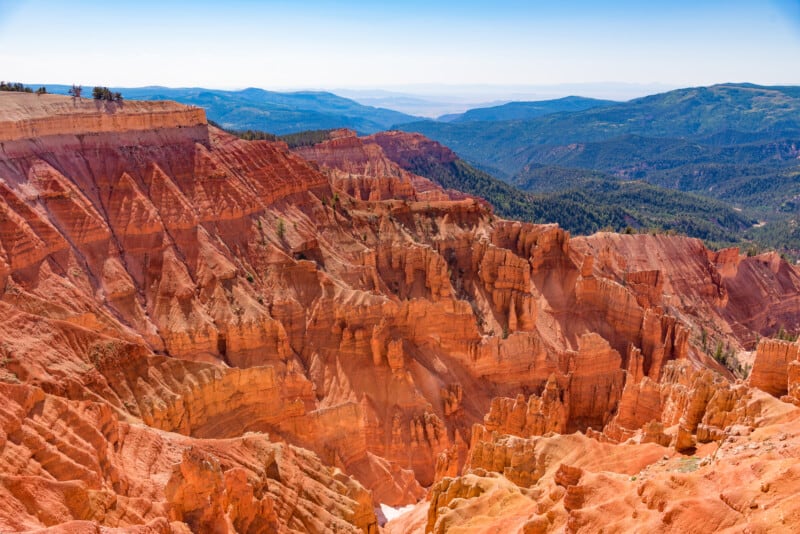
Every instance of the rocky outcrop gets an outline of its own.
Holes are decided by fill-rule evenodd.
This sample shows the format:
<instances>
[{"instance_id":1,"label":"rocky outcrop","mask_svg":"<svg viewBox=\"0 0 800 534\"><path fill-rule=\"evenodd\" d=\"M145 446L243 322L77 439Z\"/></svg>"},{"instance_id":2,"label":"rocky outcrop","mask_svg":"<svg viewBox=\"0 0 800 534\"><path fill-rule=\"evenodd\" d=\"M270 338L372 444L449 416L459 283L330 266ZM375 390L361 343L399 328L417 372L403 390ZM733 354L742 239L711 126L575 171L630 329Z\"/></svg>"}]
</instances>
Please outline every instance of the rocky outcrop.
<instances>
[{"instance_id":1,"label":"rocky outcrop","mask_svg":"<svg viewBox=\"0 0 800 534\"><path fill-rule=\"evenodd\" d=\"M380 146L389 159L405 169L410 167L412 161L422 156L431 158L440 163L448 163L456 161L459 157L451 150L445 146L420 134L395 130L377 133L367 137L365 139Z\"/></svg>"},{"instance_id":2,"label":"rocky outcrop","mask_svg":"<svg viewBox=\"0 0 800 534\"><path fill-rule=\"evenodd\" d=\"M796 510L787 489L797 486L788 456L798 449L795 437L785 432L794 426L799 412L760 392L745 401L747 387L740 385L708 402L707 422L723 413L733 405L750 406L730 420L743 421L755 413L751 409L758 404L761 417L726 428L726 440L708 447L700 444L694 456L664 454L665 448L651 440L620 444L604 443L578 433L570 435L524 438L499 434L476 425L468 459L460 476L444 478L430 489L430 503L421 503L417 508L428 511L425 523L418 523L416 510L386 525L389 532L441 532L462 528L521 532L596 531L609 528L624 530L673 528L695 528L701 513L710 530L769 527L773 509ZM795 521L785 517L780 526L792 529ZM659 434L652 425L650 435Z\"/></svg>"},{"instance_id":3,"label":"rocky outcrop","mask_svg":"<svg viewBox=\"0 0 800 534\"><path fill-rule=\"evenodd\" d=\"M531 395L527 401L521 393L516 399L504 398L495 398L484 421L488 430L525 437L555 432L561 433L590 428L603 429L616 407L623 389L624 373L620 367L620 356L600 337L593 334L588 334L581 339L579 352L567 354L566 373L558 377L554 374L545 382L541 396Z\"/></svg>"},{"instance_id":4,"label":"rocky outcrop","mask_svg":"<svg viewBox=\"0 0 800 534\"><path fill-rule=\"evenodd\" d=\"M524 395L519 395L514 399L497 397L493 399L489 413L484 417L484 424L487 430L507 434L526 437L531 436L544 435L551 432L565 433L568 422L568 412L564 400L565 391L560 389L556 378L553 374L544 386L541 396L531 395L526 402Z\"/></svg>"},{"instance_id":5,"label":"rocky outcrop","mask_svg":"<svg viewBox=\"0 0 800 534\"><path fill-rule=\"evenodd\" d=\"M567 386L568 423L567 428L570 432L579 429L604 427L618 402L623 388L624 373L621 367L621 357L603 338L596 334L586 334L580 338L578 352L569 358L569 382Z\"/></svg>"},{"instance_id":6,"label":"rocky outcrop","mask_svg":"<svg viewBox=\"0 0 800 534\"><path fill-rule=\"evenodd\" d=\"M794 342L765 339L759 343L749 379L749 384L773 395L778 396L786 394L789 388L789 366L792 362L797 361L800 354L800 345Z\"/></svg>"},{"instance_id":7,"label":"rocky outcrop","mask_svg":"<svg viewBox=\"0 0 800 534\"><path fill-rule=\"evenodd\" d=\"M632 476L641 469L661 458L661 447L651 444L632 446L603 444L579 434L525 439L491 432L478 425L474 430L470 454L461 476L443 479L431 488L427 520L424 532L442 532L469 524L474 528L501 528L506 531L549 532L562 528L598 495L595 473L599 471L614 473L618 481L622 475ZM602 493L606 498L614 499L613 494ZM390 530L402 526L389 523Z\"/></svg>"},{"instance_id":8,"label":"rocky outcrop","mask_svg":"<svg viewBox=\"0 0 800 534\"><path fill-rule=\"evenodd\" d=\"M38 95L32 99L31 95L3 92L0 102L0 142L6 142L53 136L70 136L87 134L116 133L162 129L204 127L207 123L203 108L183 106L170 101L146 102L128 101L121 103L67 97L56 95Z\"/></svg>"},{"instance_id":9,"label":"rocky outcrop","mask_svg":"<svg viewBox=\"0 0 800 534\"><path fill-rule=\"evenodd\" d=\"M649 236L633 236L605 233L599 233L592 236L576 238L572 242L574 249L594 258L593 271L611 276L631 289L642 304L667 308L671 306L682 309L692 309L692 315L697 318L697 327L722 336L735 335L739 342L751 345L758 336L771 336L781 327L793 332L800 328L797 315L798 303L797 293L800 283L797 270L772 253L749 257L742 256L735 248L716 252L706 251L699 239L675 238L661 235Z\"/></svg>"},{"instance_id":10,"label":"rocky outcrop","mask_svg":"<svg viewBox=\"0 0 800 534\"><path fill-rule=\"evenodd\" d=\"M87 401L79 403L48 394L30 385L0 385L5 405L0 414L2 483L0 487L4 505L0 511L0 522L12 531L46 528L73 521L92 523L119 528L146 526L156 532L209 531L221 532L268 531L282 532L339 530L345 532L378 532L369 493L355 481L321 464L313 454L286 445L271 443L266 435L250 435L229 440L196 441L121 421L109 404Z\"/></svg>"},{"instance_id":11,"label":"rocky outcrop","mask_svg":"<svg viewBox=\"0 0 800 534\"><path fill-rule=\"evenodd\" d=\"M465 198L465 196L456 192L446 193L430 180L406 171L385 154L381 145L372 138L359 138L355 132L350 130L337 130L330 132L328 140L315 145L298 147L293 150L306 159L317 163L327 171L334 188L358 199L373 201L391 199L422 200L434 201Z\"/></svg>"},{"instance_id":12,"label":"rocky outcrop","mask_svg":"<svg viewBox=\"0 0 800 534\"><path fill-rule=\"evenodd\" d=\"M253 481L251 472L245 467L226 468L214 455L194 448L184 450L181 460L173 469L165 489L171 519L188 525L191 531L236 532L294 531L323 532L328 530L377 534L378 529L370 494L351 479L331 469L320 466L317 459L305 451L286 446L267 446L261 445L256 466L261 470L262 477ZM300 504L290 508L285 505L292 502ZM253 437L247 445L257 444Z\"/></svg>"}]
</instances>

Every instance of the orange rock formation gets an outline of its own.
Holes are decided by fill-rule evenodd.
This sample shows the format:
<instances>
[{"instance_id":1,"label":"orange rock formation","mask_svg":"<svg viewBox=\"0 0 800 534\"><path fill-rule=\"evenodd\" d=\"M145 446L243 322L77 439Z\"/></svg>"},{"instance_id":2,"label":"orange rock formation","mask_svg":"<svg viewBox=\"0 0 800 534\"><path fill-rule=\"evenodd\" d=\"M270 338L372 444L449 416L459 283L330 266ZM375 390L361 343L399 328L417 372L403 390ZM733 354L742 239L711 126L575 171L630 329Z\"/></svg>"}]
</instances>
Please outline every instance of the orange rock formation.
<instances>
[{"instance_id":1,"label":"orange rock formation","mask_svg":"<svg viewBox=\"0 0 800 534\"><path fill-rule=\"evenodd\" d=\"M692 506L707 511L717 528L768 524L780 510L789 522L798 512L790 497L796 407L800 385L796 345L761 341L749 385L735 381L745 373L730 361L728 370L710 356L719 342L734 354L753 347L755 337L798 328L800 272L771 254L746 259L731 251L708 252L697 239L606 234L574 239L558 227L497 220L482 201L445 190L402 169L403 159L422 149L450 158L446 148L415 135L389 133L363 139L341 131L324 143L292 152L282 143L246 142L206 125L201 111L167 103L103 105L62 97L0 94L0 397L0 494L0 530L85 529L91 525L153 532L378 531L373 505L420 503L417 510L390 523L386 529L442 531L457 527L533 532L563 528L590 531L605 521L620 528L659 522L686 528ZM693 450L709 462L676 476ZM754 475L771 485L751 497ZM750 436L767 454L741 446ZM614 506L627 515L608 516Z\"/></svg>"}]
</instances>

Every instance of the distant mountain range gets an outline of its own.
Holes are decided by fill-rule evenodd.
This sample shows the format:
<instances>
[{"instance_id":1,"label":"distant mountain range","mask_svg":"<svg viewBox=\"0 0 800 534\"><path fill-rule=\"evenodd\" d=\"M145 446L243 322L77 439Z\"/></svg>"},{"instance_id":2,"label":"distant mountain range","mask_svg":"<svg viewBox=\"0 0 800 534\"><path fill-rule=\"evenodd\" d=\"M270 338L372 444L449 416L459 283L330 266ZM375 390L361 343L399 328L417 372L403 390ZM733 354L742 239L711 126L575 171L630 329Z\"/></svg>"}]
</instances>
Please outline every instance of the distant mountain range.
<instances>
[{"instance_id":1,"label":"distant mountain range","mask_svg":"<svg viewBox=\"0 0 800 534\"><path fill-rule=\"evenodd\" d=\"M619 103L614 101L593 99L575 96L569 96L560 99L526 102L511 102L497 106L473 109L461 114L450 114L439 117L439 121L456 123L482 121L525 120L560 112L572 112L613 105Z\"/></svg>"},{"instance_id":2,"label":"distant mountain range","mask_svg":"<svg viewBox=\"0 0 800 534\"><path fill-rule=\"evenodd\" d=\"M509 114L481 113L485 120L423 121L397 126L404 131L419 132L452 148L466 161L522 189L539 195L539 202L546 201L543 195L586 194L577 204L593 205L605 199L611 203L597 208L609 214L589 224L575 225L572 213L554 214L556 222L581 233L598 229L606 221L613 226L613 207L630 207L635 199L628 196L626 205L614 204L623 198L610 192L619 187L611 182L630 183L634 181L658 187L667 194L675 190L711 199L761 223L738 232L739 239L754 240L796 255L800 254L800 125L800 87L765 87L749 84L723 84L714 86L681 89L624 102L602 105L579 111L563 111L530 118L525 105L502 106ZM716 213L707 213L706 220L715 220ZM705 232L687 232L701 236Z\"/></svg>"},{"instance_id":3,"label":"distant mountain range","mask_svg":"<svg viewBox=\"0 0 800 534\"><path fill-rule=\"evenodd\" d=\"M367 134L387 129L393 125L418 120L418 117L383 108L362 105L352 100L325 92L302 92L282 93L253 88L236 91L206 89L202 88L170 88L154 86L138 88L111 88L121 92L125 98L139 100L170 100L205 108L208 118L226 129L239 130L260 130L280 135L308 130L346 128ZM47 85L49 92L66 94L70 86L60 85Z\"/></svg>"},{"instance_id":4,"label":"distant mountain range","mask_svg":"<svg viewBox=\"0 0 800 534\"><path fill-rule=\"evenodd\" d=\"M620 102L644 96L663 92L678 88L674 85L608 82L604 83L569 83L542 85L464 84L418 84L398 85L379 89L357 88L336 88L329 91L341 96L352 99L362 104L396 110L412 115L435 118L451 114L460 114L471 109L492 107L511 102L539 102L561 98L567 95L577 95Z\"/></svg>"},{"instance_id":5,"label":"distant mountain range","mask_svg":"<svg viewBox=\"0 0 800 534\"><path fill-rule=\"evenodd\" d=\"M658 141L644 144L634 153L626 152L624 159L635 158L647 160L654 156L660 160L660 154L654 154L652 148L661 145L663 139L687 142L698 148L745 145L800 135L800 87L762 87L746 84L727 84L708 87L682 89L620 103L573 112L552 113L534 118L525 118L523 110L519 115L480 123L463 121L453 122L422 121L398 126L401 130L418 132L445 144L469 160L498 170L508 177L514 176L528 164L543 163L536 158L547 147L552 154L583 150L587 143L604 143L610 148L617 139L629 144L631 136ZM614 170L619 162L618 158L609 167L599 160L577 166ZM607 150L598 150L597 154L607 154Z\"/></svg>"}]
</instances>

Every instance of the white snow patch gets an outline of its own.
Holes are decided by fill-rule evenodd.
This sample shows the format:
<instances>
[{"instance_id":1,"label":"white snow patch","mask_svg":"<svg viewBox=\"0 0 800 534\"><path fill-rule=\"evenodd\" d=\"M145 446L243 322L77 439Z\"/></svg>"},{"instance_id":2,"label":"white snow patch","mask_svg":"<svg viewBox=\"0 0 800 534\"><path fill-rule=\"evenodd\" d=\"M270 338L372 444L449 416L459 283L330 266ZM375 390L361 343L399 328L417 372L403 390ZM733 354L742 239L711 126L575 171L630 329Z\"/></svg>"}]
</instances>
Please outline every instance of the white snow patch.
<instances>
[{"instance_id":1,"label":"white snow patch","mask_svg":"<svg viewBox=\"0 0 800 534\"><path fill-rule=\"evenodd\" d=\"M402 507L394 507L381 503L378 511L379 511L378 515L379 523L382 527L387 522L391 521L404 514L411 511L415 506L413 503Z\"/></svg>"}]
</instances>

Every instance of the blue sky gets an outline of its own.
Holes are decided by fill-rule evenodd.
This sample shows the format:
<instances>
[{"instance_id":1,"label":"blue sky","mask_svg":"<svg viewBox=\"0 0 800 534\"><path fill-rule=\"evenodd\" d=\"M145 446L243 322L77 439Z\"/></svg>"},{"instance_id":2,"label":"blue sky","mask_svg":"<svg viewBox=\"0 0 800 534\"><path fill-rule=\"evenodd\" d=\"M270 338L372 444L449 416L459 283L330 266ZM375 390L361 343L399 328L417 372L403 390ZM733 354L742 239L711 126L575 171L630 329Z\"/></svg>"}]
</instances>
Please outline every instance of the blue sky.
<instances>
[{"instance_id":1,"label":"blue sky","mask_svg":"<svg viewBox=\"0 0 800 534\"><path fill-rule=\"evenodd\" d=\"M119 86L159 85L228 88L252 86L273 89L302 88L395 88L423 84L468 85L540 85L611 82L681 86L740 80L766 84L800 84L800 0L704 1L532 1L496 0L491 2L415 0L393 3L370 1L175 1L0 1L0 78L17 81Z\"/></svg>"}]
</instances>

